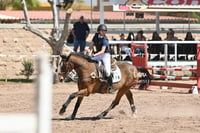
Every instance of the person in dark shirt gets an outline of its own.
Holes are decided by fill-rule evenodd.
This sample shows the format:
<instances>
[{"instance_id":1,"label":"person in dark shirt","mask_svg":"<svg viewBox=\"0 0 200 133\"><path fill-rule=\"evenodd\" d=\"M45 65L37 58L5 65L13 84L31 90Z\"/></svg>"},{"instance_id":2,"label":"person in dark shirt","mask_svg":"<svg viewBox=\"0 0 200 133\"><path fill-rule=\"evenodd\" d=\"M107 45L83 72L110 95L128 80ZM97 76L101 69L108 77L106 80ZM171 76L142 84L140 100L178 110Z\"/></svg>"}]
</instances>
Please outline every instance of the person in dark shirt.
<instances>
[{"instance_id":1,"label":"person in dark shirt","mask_svg":"<svg viewBox=\"0 0 200 133\"><path fill-rule=\"evenodd\" d=\"M197 53L196 48L196 44L186 44L182 46L184 47L183 51L187 54L196 54ZM185 39L183 40L188 41L195 41L195 38L194 40L193 36L191 32L187 32L186 35Z\"/></svg>"},{"instance_id":2,"label":"person in dark shirt","mask_svg":"<svg viewBox=\"0 0 200 133\"><path fill-rule=\"evenodd\" d=\"M74 39L74 50L76 53L78 48L80 45L80 52L83 52L85 49L86 42L86 38L88 37L90 30L88 25L85 21L84 23L84 18L85 17L81 16L78 22L74 23L73 28L72 35L73 33Z\"/></svg>"},{"instance_id":3,"label":"person in dark shirt","mask_svg":"<svg viewBox=\"0 0 200 133\"><path fill-rule=\"evenodd\" d=\"M160 44L149 44L149 48L148 51L153 54L158 54L162 53L163 55L164 51L164 45ZM148 41L161 41L162 39L159 35L157 31L154 31L152 34L152 39Z\"/></svg>"},{"instance_id":4,"label":"person in dark shirt","mask_svg":"<svg viewBox=\"0 0 200 133\"><path fill-rule=\"evenodd\" d=\"M141 31L138 31L135 39L137 41L146 41L146 38L143 34L143 30L139 30ZM136 54L143 53L144 53L144 48L136 48L135 51Z\"/></svg>"}]
</instances>

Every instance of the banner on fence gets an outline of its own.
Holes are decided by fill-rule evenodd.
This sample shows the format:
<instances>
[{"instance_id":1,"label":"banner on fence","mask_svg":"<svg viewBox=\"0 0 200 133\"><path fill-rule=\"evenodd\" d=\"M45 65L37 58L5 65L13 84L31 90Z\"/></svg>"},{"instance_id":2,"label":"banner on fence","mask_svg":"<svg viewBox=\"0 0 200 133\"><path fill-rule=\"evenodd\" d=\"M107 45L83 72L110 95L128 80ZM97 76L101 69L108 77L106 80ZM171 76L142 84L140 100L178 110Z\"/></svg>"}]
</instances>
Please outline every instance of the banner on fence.
<instances>
[{"instance_id":1,"label":"banner on fence","mask_svg":"<svg viewBox=\"0 0 200 133\"><path fill-rule=\"evenodd\" d=\"M173 11L181 9L181 11L190 12L195 10L196 12L196 9L199 9L200 1L200 0L121 0L123 1L115 0L111 0L114 5L113 6L113 10L116 11Z\"/></svg>"}]
</instances>

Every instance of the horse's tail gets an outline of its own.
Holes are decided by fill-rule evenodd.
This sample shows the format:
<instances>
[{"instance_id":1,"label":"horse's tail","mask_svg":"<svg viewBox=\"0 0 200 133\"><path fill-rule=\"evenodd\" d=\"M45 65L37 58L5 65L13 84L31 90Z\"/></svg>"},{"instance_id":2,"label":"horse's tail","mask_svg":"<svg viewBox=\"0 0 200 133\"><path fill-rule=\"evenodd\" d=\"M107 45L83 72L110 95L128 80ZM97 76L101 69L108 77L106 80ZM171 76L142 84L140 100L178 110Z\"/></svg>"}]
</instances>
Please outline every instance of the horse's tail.
<instances>
[{"instance_id":1,"label":"horse's tail","mask_svg":"<svg viewBox=\"0 0 200 133\"><path fill-rule=\"evenodd\" d=\"M137 69L141 72L141 76L139 80L139 89L146 89L149 85L151 82L152 77L151 76L149 72L146 68L139 66L137 66Z\"/></svg>"}]
</instances>

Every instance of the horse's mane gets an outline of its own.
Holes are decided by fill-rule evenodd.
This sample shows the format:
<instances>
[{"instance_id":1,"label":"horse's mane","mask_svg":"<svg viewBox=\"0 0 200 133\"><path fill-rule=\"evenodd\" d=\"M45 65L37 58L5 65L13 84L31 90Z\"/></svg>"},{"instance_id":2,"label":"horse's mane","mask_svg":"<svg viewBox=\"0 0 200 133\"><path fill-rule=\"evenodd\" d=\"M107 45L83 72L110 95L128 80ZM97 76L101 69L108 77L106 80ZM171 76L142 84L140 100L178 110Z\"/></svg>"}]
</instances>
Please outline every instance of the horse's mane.
<instances>
[{"instance_id":1,"label":"horse's mane","mask_svg":"<svg viewBox=\"0 0 200 133\"><path fill-rule=\"evenodd\" d=\"M94 62L96 61L92 60L91 56L85 54L81 52L80 53L76 53L72 52L69 56L68 58L69 60L70 56L75 55L73 56L77 56L86 60L89 62Z\"/></svg>"}]
</instances>

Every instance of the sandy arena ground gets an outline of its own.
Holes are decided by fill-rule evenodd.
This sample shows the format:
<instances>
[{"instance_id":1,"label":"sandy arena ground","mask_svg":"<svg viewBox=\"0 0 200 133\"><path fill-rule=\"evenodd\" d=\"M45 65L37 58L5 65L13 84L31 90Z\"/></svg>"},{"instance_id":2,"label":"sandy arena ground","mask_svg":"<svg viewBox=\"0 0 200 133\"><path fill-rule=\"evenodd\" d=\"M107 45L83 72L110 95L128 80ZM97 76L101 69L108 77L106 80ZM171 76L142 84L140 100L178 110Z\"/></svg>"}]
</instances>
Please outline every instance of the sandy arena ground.
<instances>
[{"instance_id":1,"label":"sandy arena ground","mask_svg":"<svg viewBox=\"0 0 200 133\"><path fill-rule=\"evenodd\" d=\"M135 104L137 108L136 116L132 114L127 100L124 95L121 100L119 105L115 108L107 115L105 119L97 120L92 120L91 117L95 116L106 109L114 98L116 94L93 94L85 98L82 103L77 114L77 119L72 121L67 121L63 119L71 114L76 100L73 100L69 106L64 116L59 116L58 112L61 106L69 95L77 90L75 83L72 82L68 83L60 83L53 86L53 103L52 107L53 111L52 118L52 129L53 133L114 133L200 133L200 95L187 94L188 89L175 88L167 90L155 89L148 91L144 91L132 89L134 96ZM35 85L28 83L4 83L0 82L0 113L29 113L33 111L35 106L34 102L35 98Z\"/></svg>"}]
</instances>

